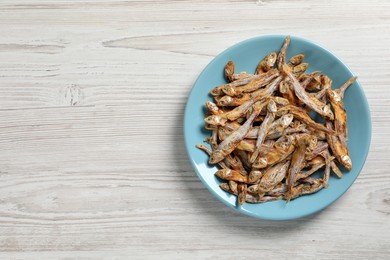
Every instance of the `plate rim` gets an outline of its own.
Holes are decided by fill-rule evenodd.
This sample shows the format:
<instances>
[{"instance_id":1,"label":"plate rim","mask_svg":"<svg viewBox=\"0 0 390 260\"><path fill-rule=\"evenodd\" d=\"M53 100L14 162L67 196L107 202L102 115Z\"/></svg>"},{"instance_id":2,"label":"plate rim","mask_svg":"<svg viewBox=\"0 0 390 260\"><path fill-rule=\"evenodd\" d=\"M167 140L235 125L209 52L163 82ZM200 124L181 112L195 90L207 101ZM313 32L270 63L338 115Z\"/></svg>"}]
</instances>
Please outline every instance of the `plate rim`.
<instances>
[{"instance_id":1,"label":"plate rim","mask_svg":"<svg viewBox=\"0 0 390 260\"><path fill-rule=\"evenodd\" d=\"M288 35L280 34L266 34L264 35L260 35L243 40L232 45L213 57L213 58L204 68L199 74L196 80L193 84L187 98L184 114L183 129L183 136L187 155L193 169L200 180L210 193L225 205L237 212L241 213L245 215L259 219L268 220L273 220L277 221L282 220L288 220L297 219L316 214L331 205L346 193L355 182L362 170L367 160L371 145L372 133L372 128L371 113L367 97L358 79L355 82L360 90L364 98L363 106L368 115L368 132L367 145L363 163L351 183L347 186L345 188L340 195L330 201L324 207L316 209L316 210L299 214L293 217L275 216L274 217L260 216L252 211L242 210L242 208L233 206L229 203L217 193L214 190L201 175L191 155L189 141L187 137L187 133L186 118L188 118L190 109L189 100L199 82L202 75L206 71L216 62L217 58L233 50L233 49L252 41L260 40L266 38L273 38L271 37L284 38ZM349 67L336 55L328 49L313 41L299 36L290 35L291 41L295 39L314 45L334 57L339 62L353 75L355 75Z\"/></svg>"}]
</instances>

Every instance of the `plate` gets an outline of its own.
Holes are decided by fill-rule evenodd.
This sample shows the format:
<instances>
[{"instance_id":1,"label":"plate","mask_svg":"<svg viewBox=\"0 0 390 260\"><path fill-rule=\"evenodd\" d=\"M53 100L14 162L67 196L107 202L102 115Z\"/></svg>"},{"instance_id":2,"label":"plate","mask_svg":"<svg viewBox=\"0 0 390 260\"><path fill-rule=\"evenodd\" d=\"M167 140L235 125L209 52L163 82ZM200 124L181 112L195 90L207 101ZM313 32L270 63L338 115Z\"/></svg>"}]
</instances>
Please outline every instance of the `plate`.
<instances>
[{"instance_id":1,"label":"plate","mask_svg":"<svg viewBox=\"0 0 390 260\"><path fill-rule=\"evenodd\" d=\"M358 80L345 92L344 104L347 112L348 144L353 165L352 171L343 170L343 176L340 180L332 174L329 183L329 187L313 194L300 197L287 203L283 200L276 201L259 204L252 204L246 203L242 206L236 206L236 196L227 193L219 188L220 180L213 174L218 170L217 166L207 164L208 156L194 146L199 143L203 143L203 139L210 136L210 132L204 129L204 122L205 102L212 99L208 91L219 85L226 83L223 72L225 64L230 60L235 61L235 72L245 71L249 73L253 73L259 62L264 56L273 51L278 52L286 35L268 35L248 39L233 46L224 51L212 60L201 73L190 93L185 110L184 121L184 136L187 152L192 165L199 178L211 193L227 206L241 213L257 218L275 220L285 220L303 217L318 212L331 204L346 192L358 176L365 162L369 149L371 138L371 121L368 103L362 88ZM330 77L333 81L332 87L337 88L354 75L342 61L329 51L310 41L299 37L292 36L287 55L287 59L299 53L305 54L305 62L310 63L307 72L320 71Z\"/></svg>"}]
</instances>

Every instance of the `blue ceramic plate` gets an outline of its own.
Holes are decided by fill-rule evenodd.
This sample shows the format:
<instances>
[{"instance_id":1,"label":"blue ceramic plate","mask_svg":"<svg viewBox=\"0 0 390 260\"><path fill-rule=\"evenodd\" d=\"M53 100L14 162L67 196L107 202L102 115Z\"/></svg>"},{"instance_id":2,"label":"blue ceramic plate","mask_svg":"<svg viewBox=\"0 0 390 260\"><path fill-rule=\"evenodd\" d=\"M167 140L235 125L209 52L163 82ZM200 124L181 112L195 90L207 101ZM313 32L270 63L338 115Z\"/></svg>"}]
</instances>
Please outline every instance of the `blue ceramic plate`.
<instances>
[{"instance_id":1,"label":"blue ceramic plate","mask_svg":"<svg viewBox=\"0 0 390 260\"><path fill-rule=\"evenodd\" d=\"M353 163L353 170L349 172L345 171L342 179L331 176L328 188L311 195L303 196L287 203L283 200L259 204L251 204L247 203L242 206L236 206L236 197L225 192L219 188L220 180L213 175L217 170L217 166L209 165L207 155L194 146L199 143L203 143L203 139L210 136L210 132L204 129L204 121L205 101L213 99L208 94L210 90L219 85L226 83L223 73L224 66L230 60L235 62L236 72L245 71L253 73L259 61L268 53L279 50L285 37L284 35L270 35L257 37L241 42L227 49L210 62L200 75L192 89L186 107L184 121L184 134L187 151L191 162L199 178L212 194L225 204L235 210L244 214L262 219L283 220L298 218L312 214L321 210L328 206L340 197L353 183L362 169L368 153L371 137L371 121L368 103L362 88L358 81L346 90L344 102L348 117L347 121L349 138L348 145ZM308 40L297 37L291 37L291 41L287 55L287 59L299 53L305 54L305 62L310 63L307 72L320 71L330 77L333 81L333 87L337 88L350 78L353 74L343 62L329 51Z\"/></svg>"}]
</instances>

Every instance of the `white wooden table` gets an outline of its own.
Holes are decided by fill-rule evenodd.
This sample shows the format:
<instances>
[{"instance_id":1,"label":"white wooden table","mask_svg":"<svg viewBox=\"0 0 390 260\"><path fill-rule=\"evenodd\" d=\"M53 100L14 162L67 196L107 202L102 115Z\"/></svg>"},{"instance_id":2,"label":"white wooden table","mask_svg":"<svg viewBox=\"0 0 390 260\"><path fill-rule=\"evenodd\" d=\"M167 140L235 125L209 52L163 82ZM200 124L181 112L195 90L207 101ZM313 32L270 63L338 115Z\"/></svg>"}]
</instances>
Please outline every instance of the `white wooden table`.
<instances>
[{"instance_id":1,"label":"white wooden table","mask_svg":"<svg viewBox=\"0 0 390 260\"><path fill-rule=\"evenodd\" d=\"M284 0L244 1L164 1L160 0L140 1L40 1L2 0L0 6L0 259L166 259L273 258L322 259L389 259L390 253L390 86L390 2L382 0L366 1L288 1ZM199 181L189 163L183 143L183 111L189 91L200 72L218 53L237 42L257 35L278 33L302 36L322 44L344 60L358 76L368 98L372 113L373 135L370 153L364 168L356 182L342 198L321 213L303 219L281 222L263 221L238 214L217 201Z\"/></svg>"}]
</instances>

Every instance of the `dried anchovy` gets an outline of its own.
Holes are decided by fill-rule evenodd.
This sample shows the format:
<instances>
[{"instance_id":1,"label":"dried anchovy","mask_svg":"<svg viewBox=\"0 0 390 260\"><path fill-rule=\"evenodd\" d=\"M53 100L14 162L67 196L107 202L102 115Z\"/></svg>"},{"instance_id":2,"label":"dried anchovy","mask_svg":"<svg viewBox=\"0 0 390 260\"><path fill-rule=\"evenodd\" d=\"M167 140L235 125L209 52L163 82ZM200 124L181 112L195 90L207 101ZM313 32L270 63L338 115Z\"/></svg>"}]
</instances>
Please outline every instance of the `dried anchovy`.
<instances>
[{"instance_id":1,"label":"dried anchovy","mask_svg":"<svg viewBox=\"0 0 390 260\"><path fill-rule=\"evenodd\" d=\"M231 82L233 81L234 67L234 63L233 61L229 61L225 66L224 73L226 78Z\"/></svg>"},{"instance_id":2,"label":"dried anchovy","mask_svg":"<svg viewBox=\"0 0 390 260\"><path fill-rule=\"evenodd\" d=\"M264 141L270 127L275 117L275 113L277 109L276 107L276 103L272 100L267 104L268 112L259 129L256 144L256 148L251 157L250 158L250 163L254 163L254 162L258 156L262 145Z\"/></svg>"},{"instance_id":3,"label":"dried anchovy","mask_svg":"<svg viewBox=\"0 0 390 260\"><path fill-rule=\"evenodd\" d=\"M257 78L245 85L241 86L233 87L235 86L226 86L222 88L222 90L226 95L233 96L237 96L243 93L247 93L255 91L269 83L272 80L279 75L279 70L278 72L275 68L263 74Z\"/></svg>"},{"instance_id":4,"label":"dried anchovy","mask_svg":"<svg viewBox=\"0 0 390 260\"><path fill-rule=\"evenodd\" d=\"M290 42L290 36L287 36L285 39L283 44L278 55L277 60L277 66L279 70L281 70L283 66L284 65L285 65L287 49Z\"/></svg>"},{"instance_id":5,"label":"dried anchovy","mask_svg":"<svg viewBox=\"0 0 390 260\"><path fill-rule=\"evenodd\" d=\"M291 68L292 68L300 64L301 64L304 59L304 54L298 54L296 55L291 58L290 59L288 63L286 64Z\"/></svg>"},{"instance_id":6,"label":"dried anchovy","mask_svg":"<svg viewBox=\"0 0 390 260\"><path fill-rule=\"evenodd\" d=\"M264 57L258 65L256 70L255 74L261 74L266 72L270 70L271 70L274 65L276 61L277 56L276 52L272 52Z\"/></svg>"},{"instance_id":7,"label":"dried anchovy","mask_svg":"<svg viewBox=\"0 0 390 260\"><path fill-rule=\"evenodd\" d=\"M285 72L290 79L293 87L294 88L294 92L298 98L310 108L322 116L331 120L333 120L334 116L329 106L323 103L314 97L308 94L302 86L288 67L289 66L283 66L283 68Z\"/></svg>"},{"instance_id":8,"label":"dried anchovy","mask_svg":"<svg viewBox=\"0 0 390 260\"><path fill-rule=\"evenodd\" d=\"M259 111L258 110L254 110L252 114L248 120L246 121L244 125L243 125L235 131L224 140L219 145L215 151L214 150L211 156L210 155L209 163L213 164L216 163L220 162L222 160L235 149L240 141L244 139L245 136L249 130L251 125L253 121L259 113Z\"/></svg>"}]
</instances>

